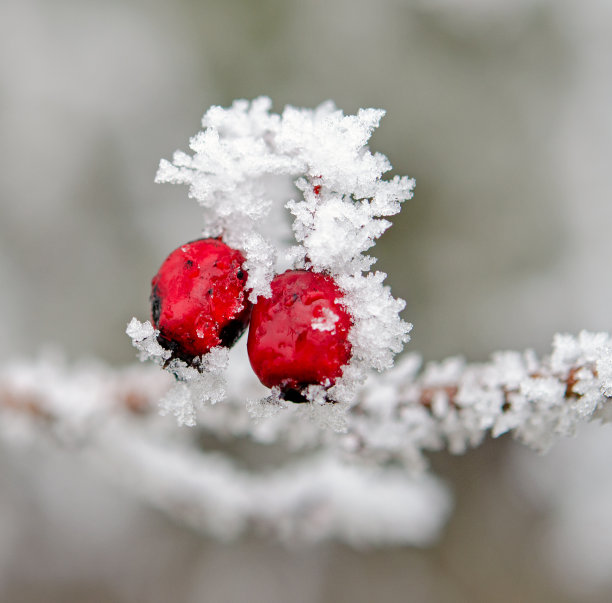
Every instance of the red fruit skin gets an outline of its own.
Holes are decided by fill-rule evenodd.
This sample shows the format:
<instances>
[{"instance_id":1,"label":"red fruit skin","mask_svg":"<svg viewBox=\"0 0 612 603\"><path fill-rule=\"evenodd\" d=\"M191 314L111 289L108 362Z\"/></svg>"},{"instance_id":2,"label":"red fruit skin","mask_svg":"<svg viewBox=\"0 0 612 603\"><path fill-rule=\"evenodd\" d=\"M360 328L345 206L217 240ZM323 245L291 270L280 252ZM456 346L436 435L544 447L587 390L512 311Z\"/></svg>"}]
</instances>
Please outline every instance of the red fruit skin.
<instances>
[{"instance_id":1,"label":"red fruit skin","mask_svg":"<svg viewBox=\"0 0 612 603\"><path fill-rule=\"evenodd\" d=\"M290 270L272 279L271 285L272 293L270 298L259 297L252 312L247 345L251 365L261 382L268 387L279 386L285 399L297 402L306 400L302 392L310 383L329 387L341 376L343 367L349 362L351 355L351 345L348 340L348 333L352 325L351 315L341 301L343 294L332 278L326 275L303 270Z\"/></svg>"},{"instance_id":2,"label":"red fruit skin","mask_svg":"<svg viewBox=\"0 0 612 603\"><path fill-rule=\"evenodd\" d=\"M248 301L245 290L247 272L241 267L245 260L241 252L231 248L218 239L199 239L176 248L166 259L153 279L151 296L152 312L152 323L160 332L158 340L162 346L172 351L172 356L193 364L195 358L204 354L220 344L230 348L245 330L249 320L252 304Z\"/></svg>"}]
</instances>

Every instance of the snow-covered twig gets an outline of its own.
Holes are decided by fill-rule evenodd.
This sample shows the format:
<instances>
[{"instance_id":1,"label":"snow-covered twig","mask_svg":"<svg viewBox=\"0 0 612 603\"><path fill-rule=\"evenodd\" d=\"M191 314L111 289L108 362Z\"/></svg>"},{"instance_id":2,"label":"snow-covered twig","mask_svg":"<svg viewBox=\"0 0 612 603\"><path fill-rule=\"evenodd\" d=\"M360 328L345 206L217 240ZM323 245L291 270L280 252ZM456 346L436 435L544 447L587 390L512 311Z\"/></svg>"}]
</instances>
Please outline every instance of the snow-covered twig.
<instances>
[{"instance_id":1,"label":"snow-covered twig","mask_svg":"<svg viewBox=\"0 0 612 603\"><path fill-rule=\"evenodd\" d=\"M39 438L53 437L62 446L83 452L88 460L132 489L135 494L179 519L220 538L230 538L251 530L294 541L337 538L357 545L391 543L424 544L436 536L451 508L447 492L436 478L425 471L423 452L446 447L456 454L481 443L488 432L495 437L507 432L539 451L548 447L556 437L571 435L580 422L609 419L612 390L612 340L607 333L582 333L577 337L558 335L551 355L539 361L533 353L496 352L487 364L468 364L456 358L428 365L419 373L419 358L406 355L391 372L371 375L347 414L344 434L321 427L316 403L279 404L275 412L254 419L245 408L245 400L233 392L225 403L199 410L197 429L180 428L157 414L156 403L170 385L166 374L143 366L117 371L101 365L69 367L55 361L9 364L0 373L1 435L6 444L34 445ZM263 449L282 443L272 465L250 470L228 451L231 442L252 440ZM234 365L235 390L249 392L249 373Z\"/></svg>"},{"instance_id":2,"label":"snow-covered twig","mask_svg":"<svg viewBox=\"0 0 612 603\"><path fill-rule=\"evenodd\" d=\"M356 546L397 543L423 546L436 538L450 510L450 499L446 488L433 475L412 476L399 467L387 468L346 462L323 448L305 455L283 454L277 467L264 466L257 471L244 468L244 459L234 459L222 445L215 451L208 449L216 437L177 425L154 412L159 397L168 386L166 374L141 367L118 371L101 365L68 367L56 361L42 360L37 363L13 363L0 373L0 437L6 445L36 447L41 440L49 441L79 456L114 480L118 480L136 496L161 509L176 519L221 539L231 539L248 532L263 534L288 542L313 541L334 538Z\"/></svg>"},{"instance_id":3,"label":"snow-covered twig","mask_svg":"<svg viewBox=\"0 0 612 603\"><path fill-rule=\"evenodd\" d=\"M419 357L408 356L387 374L374 376L368 381L359 402L353 409L352 431L355 436L358 447L370 453L414 459L424 450L448 449L453 453L463 453L467 448L479 445L488 432L495 438L509 431L519 440L537 450L544 451L553 443L555 437L572 435L579 423L596 419L608 420L610 415L609 401L612 396L612 341L608 333L591 333L584 331L578 336L556 335L551 355L539 360L533 351L494 353L489 363L468 364L461 358L452 358L439 363L429 363L418 376Z\"/></svg>"}]
</instances>

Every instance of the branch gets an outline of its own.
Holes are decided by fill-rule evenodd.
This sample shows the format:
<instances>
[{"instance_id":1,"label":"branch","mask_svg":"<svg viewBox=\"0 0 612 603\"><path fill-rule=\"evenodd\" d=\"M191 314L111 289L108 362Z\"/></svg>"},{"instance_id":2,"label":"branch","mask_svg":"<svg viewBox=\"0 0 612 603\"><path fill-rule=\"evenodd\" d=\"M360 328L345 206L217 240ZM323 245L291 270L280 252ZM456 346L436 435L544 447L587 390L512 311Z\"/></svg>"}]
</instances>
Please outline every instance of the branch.
<instances>
[{"instance_id":1,"label":"branch","mask_svg":"<svg viewBox=\"0 0 612 603\"><path fill-rule=\"evenodd\" d=\"M609 419L612 390L612 343L609 335L583 332L578 337L556 336L551 355L539 361L533 352L500 352L485 364L468 364L457 358L429 364L419 373L420 359L414 355L405 356L392 371L370 376L351 407L326 403L292 404L280 401L249 405L269 416L252 419L245 407L245 399L259 397L246 358L238 356L232 370L231 393L224 402L198 409L198 428L182 428L157 413L157 403L171 385L167 373L143 365L117 371L101 365L69 367L51 360L6 365L0 373L0 437L9 446L17 437L35 447L40 438L49 438L69 451L77 449L90 462L134 491L136 495L188 524L220 538L230 538L251 530L281 538L315 540L334 537L354 544L399 543L424 544L435 538L450 509L449 495L437 479L425 471L423 452L445 448L456 454L481 443L488 432L494 437L509 432L525 444L543 451L558 437L572 435L580 422ZM276 468L265 466L249 470L229 452L231 444L250 439L263 447L282 442L284 447L274 448ZM321 423L336 423L343 419L345 433L322 428Z\"/></svg>"},{"instance_id":2,"label":"branch","mask_svg":"<svg viewBox=\"0 0 612 603\"><path fill-rule=\"evenodd\" d=\"M54 444L121 484L139 498L193 528L225 541L253 531L286 542L338 539L356 546L383 544L408 544L419 546L431 543L438 535L451 509L450 496L440 481L432 475L411 476L399 468L384 468L347 463L323 449L301 457L282 452L282 460L292 459L276 468L265 466L251 471L230 455L226 445L210 451L214 439L194 429L177 426L174 420L158 416L157 402L170 385L167 372L141 366L118 371L99 365L70 368L56 361L43 360L33 363L12 363L0 371L0 443L38 448L42 442ZM386 505L386 513L380 513L380 504Z\"/></svg>"},{"instance_id":3,"label":"branch","mask_svg":"<svg viewBox=\"0 0 612 603\"><path fill-rule=\"evenodd\" d=\"M580 423L597 419L610 420L610 408L608 403L612 394L612 341L607 333L594 334L583 331L577 338L567 335L556 335L551 355L539 360L533 352L497 352L488 363L470 365L460 358L452 358L440 363L431 363L418 375L419 359L407 356L388 374L375 377L368 382L359 402L352 410L355 415L352 431L357 435L358 448L403 458L415 458L424 450L437 450L446 447L454 454L463 453L467 448L479 445L489 432L494 438L508 432L525 444L539 451L547 450L557 437L572 435ZM380 432L392 433L394 437L379 437Z\"/></svg>"}]
</instances>

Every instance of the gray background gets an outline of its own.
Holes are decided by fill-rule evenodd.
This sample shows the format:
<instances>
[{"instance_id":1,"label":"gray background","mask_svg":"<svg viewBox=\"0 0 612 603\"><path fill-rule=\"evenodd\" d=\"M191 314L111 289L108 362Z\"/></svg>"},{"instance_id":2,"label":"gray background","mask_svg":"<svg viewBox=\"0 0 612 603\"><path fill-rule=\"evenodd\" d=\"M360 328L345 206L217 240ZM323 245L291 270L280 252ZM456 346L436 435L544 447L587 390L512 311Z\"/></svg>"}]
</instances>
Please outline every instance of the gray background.
<instances>
[{"instance_id":1,"label":"gray background","mask_svg":"<svg viewBox=\"0 0 612 603\"><path fill-rule=\"evenodd\" d=\"M612 330L610 264L612 120L612 5L605 0L474 0L180 1L3 0L0 9L0 295L2 359L35 355L47 342L60 346L71 360L92 355L119 366L135 358L124 328L130 316L147 317L150 278L171 248L198 235L199 211L184 189L152 184L159 159L186 145L207 106L267 94L278 111L286 104L311 107L331 97L347 114L369 105L389 111L370 146L387 154L398 173L417 178L416 193L374 250L395 294L408 300L404 317L415 324L410 348L431 359L459 353L483 361L492 350L531 347L545 353L555 331ZM0 517L3 533L0 557L0 599L8 601L416 601L608 601L612 596L612 524L588 504L612 502L610 467L596 461L610 456L609 430L592 430L543 459L500 440L458 459L436 454L431 462L456 490L457 508L440 544L426 550L400 549L359 552L335 545L290 551L261 540L223 546L183 530L86 473L76 460L51 452L45 457L23 451L5 451L0 466Z\"/></svg>"}]
</instances>

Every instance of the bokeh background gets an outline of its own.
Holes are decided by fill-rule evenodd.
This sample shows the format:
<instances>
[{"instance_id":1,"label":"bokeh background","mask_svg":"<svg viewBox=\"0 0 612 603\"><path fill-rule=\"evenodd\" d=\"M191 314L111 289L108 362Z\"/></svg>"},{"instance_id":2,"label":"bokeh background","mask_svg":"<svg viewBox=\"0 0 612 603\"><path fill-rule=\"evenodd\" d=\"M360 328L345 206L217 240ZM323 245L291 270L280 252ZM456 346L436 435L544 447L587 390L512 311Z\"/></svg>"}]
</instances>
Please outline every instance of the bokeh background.
<instances>
[{"instance_id":1,"label":"bokeh background","mask_svg":"<svg viewBox=\"0 0 612 603\"><path fill-rule=\"evenodd\" d=\"M262 0L146 0L4 0L0 5L0 357L33 356L47 343L57 345L73 360L92 356L118 366L135 360L124 329L131 316L147 317L149 280L171 248L198 235L201 214L184 189L152 184L159 159L186 145L207 106L266 94L279 112L286 104L311 107L331 97L347 114L371 105L388 111L370 146L387 154L398 173L416 177L416 193L374 250L395 294L407 300L405 318L415 324L410 348L433 360L460 353L477 362L496 350L532 348L545 353L555 331L612 330L611 232L612 228L612 4L607 0ZM427 549L352 550L334 543L290 551L262 539L222 545L178 526L58 452L42 457L27 450L3 450L0 462L0 601L288 601L303 602L418 601L610 601L612 597L612 444L610 428L596 426L542 458L502 438L462 457L434 454L432 464L454 489L457 509L439 543Z\"/></svg>"}]
</instances>

